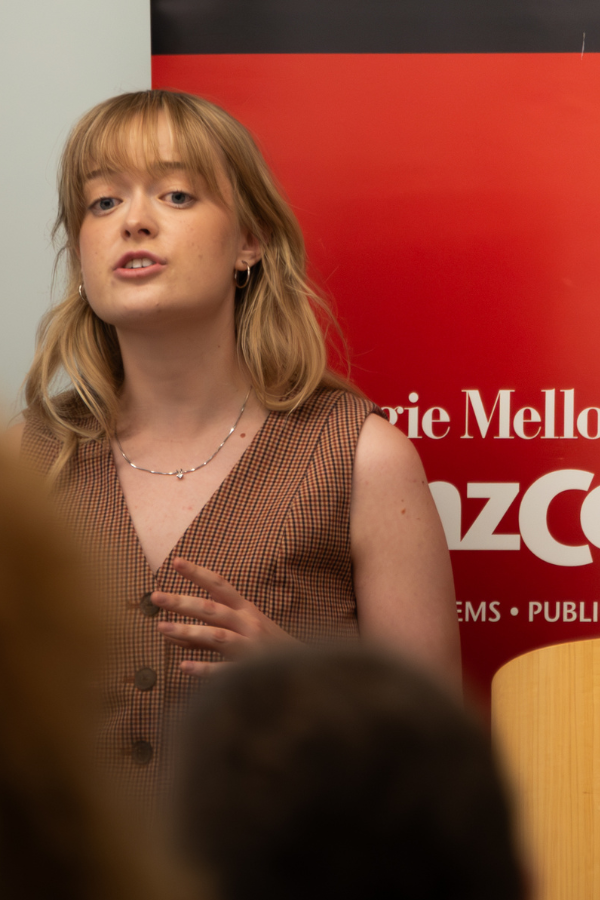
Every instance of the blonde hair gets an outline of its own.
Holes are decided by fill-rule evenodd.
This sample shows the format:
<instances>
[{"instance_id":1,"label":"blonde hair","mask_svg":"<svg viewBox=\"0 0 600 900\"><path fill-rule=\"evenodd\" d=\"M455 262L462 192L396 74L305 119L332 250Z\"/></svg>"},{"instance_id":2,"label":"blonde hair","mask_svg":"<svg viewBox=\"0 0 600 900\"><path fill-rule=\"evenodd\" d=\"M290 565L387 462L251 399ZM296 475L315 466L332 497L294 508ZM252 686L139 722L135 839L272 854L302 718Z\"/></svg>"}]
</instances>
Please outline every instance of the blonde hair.
<instances>
[{"instance_id":1,"label":"blonde hair","mask_svg":"<svg viewBox=\"0 0 600 900\"><path fill-rule=\"evenodd\" d=\"M319 386L358 390L328 367L327 333L333 329L346 347L330 307L307 282L304 240L297 220L275 184L261 154L247 130L228 113L209 102L189 94L157 90L119 95L92 108L75 126L63 151L59 179L59 209L53 235L63 232L66 241L59 254L67 255L68 283L64 300L48 312L40 324L36 354L26 382L27 411L42 417L63 446L53 471L56 476L81 442L114 432L119 391L125 376L115 327L102 321L80 297L81 268L76 249L85 211L84 188L93 168L103 171L133 167L128 139L132 125L138 127L148 169L160 169L156 135L159 115L166 115L171 126L176 149L185 168L202 174L213 193L222 199L217 176L223 168L233 188L234 204L240 225L259 239L263 258L254 265L247 289L236 291L236 325L238 354L248 369L257 398L267 409L290 410L302 404ZM58 375L66 372L73 389L67 392L52 391ZM97 424L88 422L90 413Z\"/></svg>"}]
</instances>

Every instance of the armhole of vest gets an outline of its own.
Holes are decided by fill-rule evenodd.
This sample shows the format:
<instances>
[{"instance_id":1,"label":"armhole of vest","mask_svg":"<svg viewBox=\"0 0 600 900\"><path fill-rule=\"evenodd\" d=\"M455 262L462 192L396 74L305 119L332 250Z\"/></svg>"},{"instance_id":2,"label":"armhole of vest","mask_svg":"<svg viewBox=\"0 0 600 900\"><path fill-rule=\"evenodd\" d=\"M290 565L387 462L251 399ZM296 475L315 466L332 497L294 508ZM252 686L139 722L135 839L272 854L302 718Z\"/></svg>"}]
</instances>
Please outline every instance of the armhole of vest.
<instances>
[{"instance_id":1,"label":"armhole of vest","mask_svg":"<svg viewBox=\"0 0 600 900\"><path fill-rule=\"evenodd\" d=\"M373 401L367 398L360 397L349 392L342 392L334 406L333 409L339 409L342 403L348 408L352 406L355 411L356 419L358 426L357 439L368 417L373 414L383 418L388 421L387 417L380 407Z\"/></svg>"},{"instance_id":2,"label":"armhole of vest","mask_svg":"<svg viewBox=\"0 0 600 900\"><path fill-rule=\"evenodd\" d=\"M387 419L378 406L367 398L363 398L346 391L341 391L339 396L330 408L322 434L327 431L338 431L341 423L346 420L348 448L350 452L352 469L353 468L357 445L363 427L369 415L378 414Z\"/></svg>"}]
</instances>

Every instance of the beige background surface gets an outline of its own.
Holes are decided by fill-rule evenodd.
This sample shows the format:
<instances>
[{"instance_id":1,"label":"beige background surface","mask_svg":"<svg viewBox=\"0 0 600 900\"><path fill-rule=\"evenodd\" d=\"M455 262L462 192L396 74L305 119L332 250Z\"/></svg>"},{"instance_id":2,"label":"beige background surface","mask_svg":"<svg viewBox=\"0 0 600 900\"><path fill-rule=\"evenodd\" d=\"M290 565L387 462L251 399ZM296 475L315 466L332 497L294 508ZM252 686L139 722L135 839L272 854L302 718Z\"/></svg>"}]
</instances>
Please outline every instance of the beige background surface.
<instances>
[{"instance_id":1,"label":"beige background surface","mask_svg":"<svg viewBox=\"0 0 600 900\"><path fill-rule=\"evenodd\" d=\"M2 261L0 272L0 402L8 415L18 408L17 395L32 358L36 325L49 304L54 253L49 237L56 209L55 186L57 160L68 131L79 115L96 102L120 92L151 87L150 23L150 0L21 0L12 3L7 0L2 4L0 16L0 195L3 199L0 226Z\"/></svg>"}]
</instances>

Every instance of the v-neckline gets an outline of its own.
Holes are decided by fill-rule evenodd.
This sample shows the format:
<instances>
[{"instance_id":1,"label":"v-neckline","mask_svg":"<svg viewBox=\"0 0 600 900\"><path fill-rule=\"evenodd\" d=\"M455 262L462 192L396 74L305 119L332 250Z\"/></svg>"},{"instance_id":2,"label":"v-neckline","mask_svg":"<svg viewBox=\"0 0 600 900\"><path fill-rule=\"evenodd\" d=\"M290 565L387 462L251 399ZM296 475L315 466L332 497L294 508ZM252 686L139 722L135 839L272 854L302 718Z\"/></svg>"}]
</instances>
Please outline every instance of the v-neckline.
<instances>
[{"instance_id":1,"label":"v-neckline","mask_svg":"<svg viewBox=\"0 0 600 900\"><path fill-rule=\"evenodd\" d=\"M121 507L121 517L134 538L136 547L136 551L143 561L144 566L151 575L154 582L159 580L163 569L167 566L174 553L187 536L191 529L195 527L207 509L215 504L225 487L236 475L243 462L255 451L265 434L267 423L271 423L274 417L274 410L269 410L267 415L260 427L240 457L187 526L177 540L156 571L152 569L144 551L138 534L136 530L118 474L110 441L107 440L109 472L115 487L115 495Z\"/></svg>"}]
</instances>

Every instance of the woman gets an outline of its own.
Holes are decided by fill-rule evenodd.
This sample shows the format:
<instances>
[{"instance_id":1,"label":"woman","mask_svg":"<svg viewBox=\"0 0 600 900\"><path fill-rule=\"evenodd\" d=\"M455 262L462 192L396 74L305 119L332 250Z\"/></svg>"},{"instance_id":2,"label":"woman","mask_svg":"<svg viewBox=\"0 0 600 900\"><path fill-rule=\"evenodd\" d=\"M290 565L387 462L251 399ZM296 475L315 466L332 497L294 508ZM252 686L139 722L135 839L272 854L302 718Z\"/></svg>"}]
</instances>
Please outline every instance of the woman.
<instances>
[{"instance_id":1,"label":"woman","mask_svg":"<svg viewBox=\"0 0 600 900\"><path fill-rule=\"evenodd\" d=\"M159 777L164 713L189 692L193 676L204 676L220 657L232 661L271 643L364 637L390 644L452 683L459 680L459 646L451 574L444 538L418 456L409 441L378 414L376 407L326 367L326 349L319 320L327 322L327 306L306 286L303 236L247 131L224 111L191 95L151 91L119 96L96 107L75 126L63 154L57 229L64 230L69 283L64 301L46 316L28 382L23 454L38 470L53 475L61 504L86 542L100 538L108 555L114 651L107 748L143 784ZM75 390L53 395L52 383L63 369Z\"/></svg>"}]
</instances>

